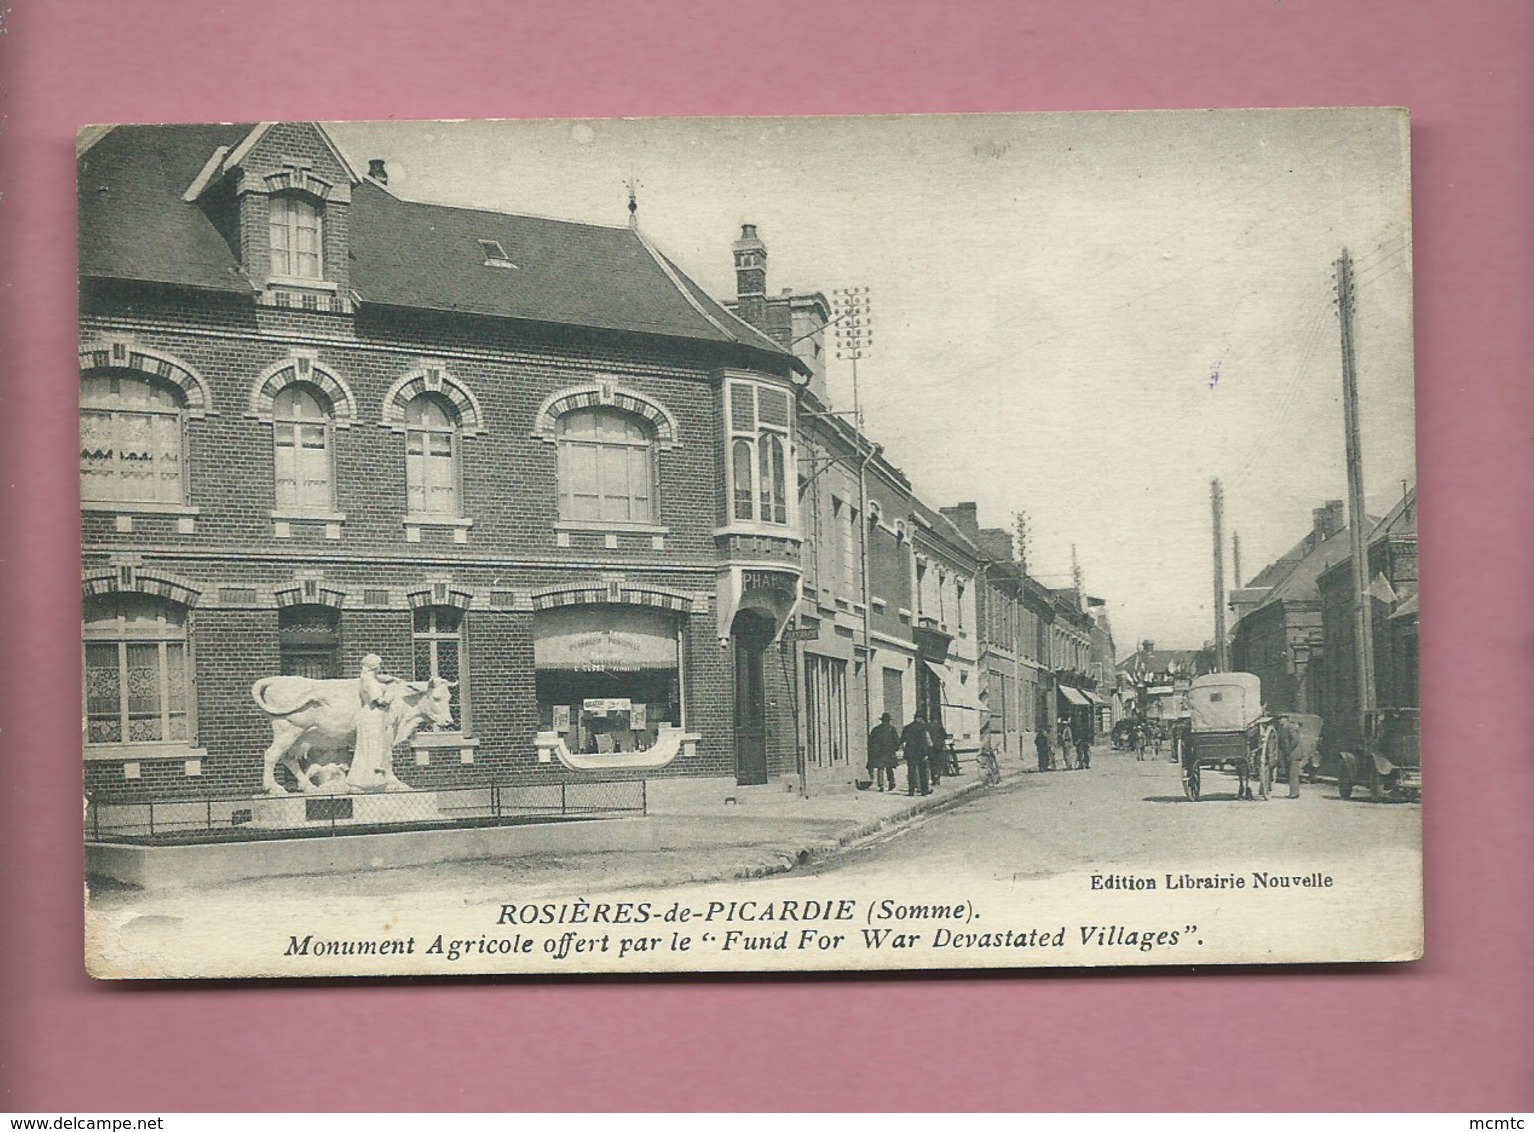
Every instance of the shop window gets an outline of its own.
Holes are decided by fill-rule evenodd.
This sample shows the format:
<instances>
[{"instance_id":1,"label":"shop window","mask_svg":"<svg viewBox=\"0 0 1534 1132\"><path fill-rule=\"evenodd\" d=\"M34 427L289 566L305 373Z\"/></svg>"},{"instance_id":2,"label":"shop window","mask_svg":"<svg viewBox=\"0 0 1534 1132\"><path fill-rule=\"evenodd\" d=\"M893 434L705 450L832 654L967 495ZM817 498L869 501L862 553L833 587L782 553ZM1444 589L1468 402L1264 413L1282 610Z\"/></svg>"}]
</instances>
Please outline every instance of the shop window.
<instances>
[{"instance_id":1,"label":"shop window","mask_svg":"<svg viewBox=\"0 0 1534 1132\"><path fill-rule=\"evenodd\" d=\"M84 690L87 746L152 743L189 744L192 736L193 712L188 658L187 609L182 605L147 595L129 594L87 598L84 609Z\"/></svg>"},{"instance_id":2,"label":"shop window","mask_svg":"<svg viewBox=\"0 0 1534 1132\"><path fill-rule=\"evenodd\" d=\"M460 476L459 453L461 439L458 414L449 400L437 393L423 393L410 400L405 412L406 439L407 511L414 516L457 517L460 513L459 490Z\"/></svg>"},{"instance_id":3,"label":"shop window","mask_svg":"<svg viewBox=\"0 0 1534 1132\"><path fill-rule=\"evenodd\" d=\"M470 726L467 710L467 671L465 641L466 631L464 611L454 606L426 606L414 609L412 629L414 680L424 681L437 677L455 684L450 693L452 715L462 733L470 734Z\"/></svg>"},{"instance_id":4,"label":"shop window","mask_svg":"<svg viewBox=\"0 0 1534 1132\"><path fill-rule=\"evenodd\" d=\"M557 424L559 499L560 518L565 520L650 524L658 520L655 447L653 431L643 419L622 411L603 408L581 408L564 413Z\"/></svg>"},{"instance_id":5,"label":"shop window","mask_svg":"<svg viewBox=\"0 0 1534 1132\"><path fill-rule=\"evenodd\" d=\"M809 758L812 765L823 768L849 763L850 743L847 686L847 661L808 653L805 657L805 708Z\"/></svg>"},{"instance_id":6,"label":"shop window","mask_svg":"<svg viewBox=\"0 0 1534 1132\"><path fill-rule=\"evenodd\" d=\"M182 504L186 501L184 437L185 405L178 389L168 384L119 371L84 376L81 395L81 480L83 501Z\"/></svg>"},{"instance_id":7,"label":"shop window","mask_svg":"<svg viewBox=\"0 0 1534 1132\"><path fill-rule=\"evenodd\" d=\"M619 605L580 605L540 611L534 616L534 651L539 729L560 733L570 751L587 754L605 754L644 749L654 745L660 724L684 725L678 624L673 614Z\"/></svg>"},{"instance_id":8,"label":"shop window","mask_svg":"<svg viewBox=\"0 0 1534 1132\"><path fill-rule=\"evenodd\" d=\"M307 280L323 279L323 224L321 207L306 197L290 193L270 197L270 224L271 274L283 278Z\"/></svg>"},{"instance_id":9,"label":"shop window","mask_svg":"<svg viewBox=\"0 0 1534 1132\"><path fill-rule=\"evenodd\" d=\"M731 455L729 466L731 508L734 520L786 525L790 521L787 476L790 437L791 407L788 394L780 389L741 382L729 382L727 388Z\"/></svg>"},{"instance_id":10,"label":"shop window","mask_svg":"<svg viewBox=\"0 0 1534 1132\"><path fill-rule=\"evenodd\" d=\"M273 400L276 504L280 510L327 512L334 506L333 475L333 419L328 401L319 389L305 383L295 383L284 388Z\"/></svg>"},{"instance_id":11,"label":"shop window","mask_svg":"<svg viewBox=\"0 0 1534 1132\"><path fill-rule=\"evenodd\" d=\"M281 674L303 676L318 679L340 678L340 611L329 606L314 604L298 604L279 609L279 646Z\"/></svg>"}]
</instances>

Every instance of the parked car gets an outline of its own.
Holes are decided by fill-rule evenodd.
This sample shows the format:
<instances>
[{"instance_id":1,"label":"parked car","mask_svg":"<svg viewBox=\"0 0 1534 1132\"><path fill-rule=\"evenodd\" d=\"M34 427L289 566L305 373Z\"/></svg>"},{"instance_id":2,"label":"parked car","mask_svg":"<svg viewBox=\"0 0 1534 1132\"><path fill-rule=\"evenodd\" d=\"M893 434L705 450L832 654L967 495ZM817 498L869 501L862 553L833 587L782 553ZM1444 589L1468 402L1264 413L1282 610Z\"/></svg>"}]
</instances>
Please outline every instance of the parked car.
<instances>
[{"instance_id":1,"label":"parked car","mask_svg":"<svg viewBox=\"0 0 1534 1132\"><path fill-rule=\"evenodd\" d=\"M1339 794L1345 799L1351 797L1355 787L1367 786L1372 799L1421 797L1420 710L1415 708L1386 708L1371 712L1366 718L1365 752L1343 751L1339 754L1337 772Z\"/></svg>"}]
</instances>

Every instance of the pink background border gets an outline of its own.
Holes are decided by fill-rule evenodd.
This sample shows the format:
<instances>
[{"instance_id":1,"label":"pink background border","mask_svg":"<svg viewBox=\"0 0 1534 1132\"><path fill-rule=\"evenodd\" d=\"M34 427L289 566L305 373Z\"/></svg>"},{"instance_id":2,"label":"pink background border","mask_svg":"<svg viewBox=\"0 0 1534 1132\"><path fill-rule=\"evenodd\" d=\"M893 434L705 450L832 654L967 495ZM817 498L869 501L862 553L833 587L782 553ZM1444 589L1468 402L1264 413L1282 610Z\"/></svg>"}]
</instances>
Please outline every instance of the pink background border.
<instances>
[{"instance_id":1,"label":"pink background border","mask_svg":"<svg viewBox=\"0 0 1534 1132\"><path fill-rule=\"evenodd\" d=\"M520 3L357 3L273 0L249 4L12 0L0 49L7 120L0 142L3 398L4 666L0 903L0 1108L96 1110L719 1108L1290 1109L1530 1109L1534 1061L1530 705L1531 483L1531 171L1534 167L1534 9L1523 0L1032 3L772 4ZM82 972L75 667L77 660L72 134L79 123L127 120L831 113L1337 104L1408 105L1414 114L1418 367L1428 743L1436 758L1427 809L1428 959L1411 968L908 978L128 987L93 985Z\"/></svg>"}]
</instances>

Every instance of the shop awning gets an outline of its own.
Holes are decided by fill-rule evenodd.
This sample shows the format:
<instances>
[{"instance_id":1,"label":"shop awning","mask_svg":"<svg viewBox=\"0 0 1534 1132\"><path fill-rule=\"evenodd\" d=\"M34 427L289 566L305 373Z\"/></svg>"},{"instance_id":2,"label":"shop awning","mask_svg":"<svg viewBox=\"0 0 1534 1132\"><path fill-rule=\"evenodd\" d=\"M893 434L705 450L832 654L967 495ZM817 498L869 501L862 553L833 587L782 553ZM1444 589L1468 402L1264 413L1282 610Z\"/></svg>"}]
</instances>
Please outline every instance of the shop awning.
<instances>
[{"instance_id":1,"label":"shop awning","mask_svg":"<svg viewBox=\"0 0 1534 1132\"><path fill-rule=\"evenodd\" d=\"M1419 615L1419 593L1414 593L1407 598L1402 603L1390 616L1390 620L1401 619Z\"/></svg>"},{"instance_id":2,"label":"shop awning","mask_svg":"<svg viewBox=\"0 0 1534 1132\"><path fill-rule=\"evenodd\" d=\"M1103 698L1090 691L1083 691L1082 693L1090 703L1097 705L1103 705L1107 702Z\"/></svg>"},{"instance_id":3,"label":"shop awning","mask_svg":"<svg viewBox=\"0 0 1534 1132\"><path fill-rule=\"evenodd\" d=\"M922 663L942 682L947 683L950 679L951 675L947 668L930 660L923 659Z\"/></svg>"},{"instance_id":4,"label":"shop awning","mask_svg":"<svg viewBox=\"0 0 1534 1132\"><path fill-rule=\"evenodd\" d=\"M1061 685L1058 689L1059 693L1070 703L1077 706L1089 706L1089 702L1081 692L1074 688L1069 686Z\"/></svg>"}]
</instances>

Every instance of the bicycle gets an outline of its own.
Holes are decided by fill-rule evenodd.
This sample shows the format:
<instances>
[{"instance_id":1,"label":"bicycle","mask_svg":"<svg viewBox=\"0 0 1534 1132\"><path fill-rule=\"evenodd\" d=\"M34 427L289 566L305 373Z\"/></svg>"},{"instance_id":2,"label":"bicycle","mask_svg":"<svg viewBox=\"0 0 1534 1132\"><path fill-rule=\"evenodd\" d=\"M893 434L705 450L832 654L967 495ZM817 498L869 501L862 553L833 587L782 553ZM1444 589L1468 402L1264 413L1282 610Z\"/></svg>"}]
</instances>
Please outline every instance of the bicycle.
<instances>
[{"instance_id":1,"label":"bicycle","mask_svg":"<svg viewBox=\"0 0 1534 1132\"><path fill-rule=\"evenodd\" d=\"M997 785L1001 779L1001 772L999 764L993 749L988 745L981 747L977 753L977 766L983 781L988 785Z\"/></svg>"}]
</instances>

